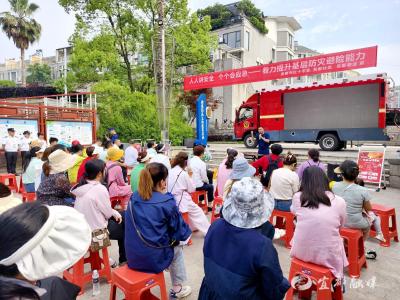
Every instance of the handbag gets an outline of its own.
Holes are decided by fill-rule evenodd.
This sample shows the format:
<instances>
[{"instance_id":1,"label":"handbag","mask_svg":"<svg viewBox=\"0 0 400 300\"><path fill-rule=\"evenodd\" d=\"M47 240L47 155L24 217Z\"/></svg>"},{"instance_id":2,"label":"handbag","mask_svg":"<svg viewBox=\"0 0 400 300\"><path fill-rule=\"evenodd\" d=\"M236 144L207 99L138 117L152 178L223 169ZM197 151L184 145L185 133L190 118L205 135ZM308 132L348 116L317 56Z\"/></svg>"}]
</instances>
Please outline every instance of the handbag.
<instances>
[{"instance_id":1,"label":"handbag","mask_svg":"<svg viewBox=\"0 0 400 300\"><path fill-rule=\"evenodd\" d=\"M92 231L92 238L90 248L91 251L95 252L100 250L106 247L111 246L111 243L109 235L108 229L104 228L106 229L99 229Z\"/></svg>"}]
</instances>

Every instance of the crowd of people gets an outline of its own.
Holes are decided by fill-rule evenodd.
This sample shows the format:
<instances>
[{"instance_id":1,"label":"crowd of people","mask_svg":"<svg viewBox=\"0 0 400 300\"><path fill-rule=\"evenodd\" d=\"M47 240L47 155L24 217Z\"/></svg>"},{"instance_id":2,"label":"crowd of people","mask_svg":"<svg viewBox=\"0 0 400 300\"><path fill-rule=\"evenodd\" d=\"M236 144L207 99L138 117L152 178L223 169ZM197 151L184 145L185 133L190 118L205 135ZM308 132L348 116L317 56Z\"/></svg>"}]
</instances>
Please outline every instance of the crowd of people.
<instances>
[{"instance_id":1,"label":"crowd of people","mask_svg":"<svg viewBox=\"0 0 400 300\"><path fill-rule=\"evenodd\" d=\"M89 249L96 250L109 245L109 239L118 241L119 259L110 263L114 266L127 264L129 268L143 272L158 273L168 269L172 281L171 298L182 298L191 294L191 287L187 285L187 275L183 253L193 231L199 231L204 237L204 275L198 299L283 299L290 285L282 272L273 240L285 235L285 231L274 227L269 221L273 210L290 211L295 215L296 229L291 244L290 256L329 268L339 283L343 278L343 272L348 263L339 230L343 226L362 230L366 239L372 223L377 231L377 239L384 240L380 227L380 220L371 211L371 196L358 178L359 168L354 161L344 161L335 171L344 180L331 183L327 176L327 166L319 160L319 150L311 149L308 153L309 159L299 165L296 156L289 152L285 153L281 145L274 144L251 164L236 150L230 148L215 174L204 161L205 146L195 145L192 153L179 152L171 159L165 154L166 146L149 141L145 147L133 139L124 151L117 134L113 133L110 139L103 142L99 139L92 145L85 147L75 140L69 148L56 142L45 147L32 141L25 150L22 179L26 192L36 193L37 202L21 204L21 200L13 195L5 184L0 185L0 299L57 299L75 299L80 290L75 285L55 276L77 262ZM201 199L211 212L215 194L223 199L221 217L211 224L203 209L193 202L191 194L196 191L205 191L207 196ZM184 221L182 214L188 214L188 223ZM269 143L268 137L264 136L264 143ZM367 251L367 257L372 256L372 251Z\"/></svg>"}]
</instances>

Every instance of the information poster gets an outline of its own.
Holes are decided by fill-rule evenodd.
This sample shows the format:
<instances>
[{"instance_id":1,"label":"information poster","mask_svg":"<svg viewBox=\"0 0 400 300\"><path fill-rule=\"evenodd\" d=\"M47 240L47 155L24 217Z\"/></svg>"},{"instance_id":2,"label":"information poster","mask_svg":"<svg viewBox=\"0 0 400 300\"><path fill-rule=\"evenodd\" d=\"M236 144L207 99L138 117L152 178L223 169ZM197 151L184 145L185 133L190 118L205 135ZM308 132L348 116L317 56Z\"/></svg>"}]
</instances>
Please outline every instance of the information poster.
<instances>
[{"instance_id":1,"label":"information poster","mask_svg":"<svg viewBox=\"0 0 400 300\"><path fill-rule=\"evenodd\" d=\"M383 167L384 165L384 161L385 151L383 147L377 150L378 149L369 150L360 148L358 159L358 163L360 171L359 176L362 179L366 182L380 184L381 180Z\"/></svg>"},{"instance_id":2,"label":"information poster","mask_svg":"<svg viewBox=\"0 0 400 300\"><path fill-rule=\"evenodd\" d=\"M54 137L58 138L60 143L67 144L71 144L72 140L77 140L83 145L92 145L92 123L88 122L83 122L61 121L47 121L46 124L47 135L47 139Z\"/></svg>"},{"instance_id":3,"label":"information poster","mask_svg":"<svg viewBox=\"0 0 400 300\"><path fill-rule=\"evenodd\" d=\"M15 136L19 137L20 138L23 136L23 132L27 130L31 132L31 136L32 140L37 138L38 128L38 124L37 120L33 120L11 119L6 119L2 118L1 120L0 118L0 138L2 139L7 137L8 135L7 129L10 128L14 128L15 130Z\"/></svg>"}]
</instances>

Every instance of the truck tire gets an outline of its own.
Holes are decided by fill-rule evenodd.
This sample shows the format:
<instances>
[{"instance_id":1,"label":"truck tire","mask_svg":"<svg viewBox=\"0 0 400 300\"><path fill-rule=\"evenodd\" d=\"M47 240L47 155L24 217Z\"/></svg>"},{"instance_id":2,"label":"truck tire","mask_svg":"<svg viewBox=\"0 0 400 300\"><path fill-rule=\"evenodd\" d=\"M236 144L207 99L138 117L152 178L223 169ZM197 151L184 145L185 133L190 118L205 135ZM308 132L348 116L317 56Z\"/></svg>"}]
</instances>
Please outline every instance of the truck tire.
<instances>
[{"instance_id":1,"label":"truck tire","mask_svg":"<svg viewBox=\"0 0 400 300\"><path fill-rule=\"evenodd\" d=\"M341 142L337 136L338 135L332 134L325 134L320 138L319 142L320 148L325 151L335 151L339 149L341 144Z\"/></svg>"},{"instance_id":2,"label":"truck tire","mask_svg":"<svg viewBox=\"0 0 400 300\"><path fill-rule=\"evenodd\" d=\"M254 139L250 133L248 134L246 134L243 140L244 142L244 146L245 144L246 148L255 148L257 147L257 143L255 139L255 137Z\"/></svg>"}]
</instances>

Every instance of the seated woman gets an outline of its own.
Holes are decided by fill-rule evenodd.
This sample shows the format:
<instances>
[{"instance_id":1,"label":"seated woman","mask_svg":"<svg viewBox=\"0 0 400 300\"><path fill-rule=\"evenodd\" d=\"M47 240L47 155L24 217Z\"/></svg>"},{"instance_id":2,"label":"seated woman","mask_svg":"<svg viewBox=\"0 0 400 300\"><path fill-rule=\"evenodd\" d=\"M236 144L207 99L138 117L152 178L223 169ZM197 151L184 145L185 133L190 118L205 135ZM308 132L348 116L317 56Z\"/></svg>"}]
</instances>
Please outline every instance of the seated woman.
<instances>
[{"instance_id":1,"label":"seated woman","mask_svg":"<svg viewBox=\"0 0 400 300\"><path fill-rule=\"evenodd\" d=\"M69 150L72 155L75 159L75 163L72 167L68 169L68 178L71 184L73 185L77 183L78 179L77 180L78 173L80 166L84 160L83 152L84 148L83 147L79 142L80 141L73 141L71 146Z\"/></svg>"},{"instance_id":2,"label":"seated woman","mask_svg":"<svg viewBox=\"0 0 400 300\"><path fill-rule=\"evenodd\" d=\"M264 190L260 182L253 178L246 177L233 184L223 209L223 217L215 221L211 226L206 236L203 249L204 257L204 267L205 275L200 289L199 300L233 300L252 299L259 300L263 299L270 300L276 300L283 299L286 292L290 286L288 281L283 275L279 263L278 255L270 239L263 235L259 228L268 221L274 206L273 199Z\"/></svg>"},{"instance_id":3,"label":"seated woman","mask_svg":"<svg viewBox=\"0 0 400 300\"><path fill-rule=\"evenodd\" d=\"M316 166L320 168L325 172L327 172L327 165L321 162L320 159L320 153L318 149L310 149L308 152L308 160L302 163L296 171L299 177L300 181L302 180L303 174L305 170L306 169L312 166Z\"/></svg>"},{"instance_id":4,"label":"seated woman","mask_svg":"<svg viewBox=\"0 0 400 300\"><path fill-rule=\"evenodd\" d=\"M172 288L170 294L172 298L182 298L188 296L191 292L191 287L183 285L186 280L186 273L183 254L183 249L180 245L180 241L185 241L191 236L191 231L188 226L183 220L172 194L167 193L167 185L168 169L162 163L151 163L140 173L139 186L138 191L133 194L127 208L125 223L125 245L129 268L143 272L152 273L159 273L168 268L170 273L172 284Z\"/></svg>"},{"instance_id":5,"label":"seated woman","mask_svg":"<svg viewBox=\"0 0 400 300\"><path fill-rule=\"evenodd\" d=\"M294 155L289 152L283 159L283 168L279 168L273 171L270 182L270 188L269 190L275 200L275 209L282 211L290 211L290 207L292 203L292 199L294 194L298 192L300 184L299 182L299 178L295 171L297 163L297 159Z\"/></svg>"},{"instance_id":6,"label":"seated woman","mask_svg":"<svg viewBox=\"0 0 400 300\"><path fill-rule=\"evenodd\" d=\"M6 286L10 289L6 291L0 290L0 299L15 299L70 300L75 299L80 291L79 287L62 279L58 275L72 266L84 256L88 249L91 241L91 231L83 215L72 208L63 206L45 206L38 202L30 202L12 208L0 215L0 260L0 287Z\"/></svg>"},{"instance_id":7,"label":"seated woman","mask_svg":"<svg viewBox=\"0 0 400 300\"><path fill-rule=\"evenodd\" d=\"M139 152L138 157L137 159L138 163L133 169L130 175L130 180L132 192L136 192L138 188L139 178L140 173L150 161L151 157L147 152L148 151L141 151L143 152Z\"/></svg>"},{"instance_id":8,"label":"seated woman","mask_svg":"<svg viewBox=\"0 0 400 300\"><path fill-rule=\"evenodd\" d=\"M184 152L179 152L173 161L172 168L168 177L168 191L174 195L178 208L181 213L188 213L189 219L189 223L191 230L198 230L205 236L209 228L210 224L202 209L196 204L192 200L190 193L194 192L196 188L191 178L192 173L186 171L188 160L188 154Z\"/></svg>"},{"instance_id":9,"label":"seated woman","mask_svg":"<svg viewBox=\"0 0 400 300\"><path fill-rule=\"evenodd\" d=\"M295 257L301 260L324 266L330 269L333 275L339 280L343 279L343 270L348 264L342 239L339 232L340 229L344 224L346 216L346 204L343 198L334 195L329 188L329 181L323 170L316 166L311 166L304 171L300 191L294 195L291 210L296 216L297 219L296 228L292 242L291 257Z\"/></svg>"},{"instance_id":10,"label":"seated woman","mask_svg":"<svg viewBox=\"0 0 400 300\"><path fill-rule=\"evenodd\" d=\"M71 167L75 164L76 158L62 150L58 149L53 152L48 156L48 160L43 165L43 170L44 178L41 182L36 193L37 197L37 201L47 205L63 205L72 206L74 201L74 196L70 193L71 185L65 173Z\"/></svg>"},{"instance_id":11,"label":"seated woman","mask_svg":"<svg viewBox=\"0 0 400 300\"><path fill-rule=\"evenodd\" d=\"M229 148L227 151L227 158L223 160L219 166L217 176L217 190L218 196L223 196L224 191L224 187L229 178L232 171L233 163L236 158L238 154L238 152L234 149Z\"/></svg>"},{"instance_id":12,"label":"seated woman","mask_svg":"<svg viewBox=\"0 0 400 300\"><path fill-rule=\"evenodd\" d=\"M41 159L44 150L39 147L33 147L25 157L25 164L22 176L22 180L25 192L34 193L40 185L43 161Z\"/></svg>"},{"instance_id":13,"label":"seated woman","mask_svg":"<svg viewBox=\"0 0 400 300\"><path fill-rule=\"evenodd\" d=\"M76 199L74 205L75 209L82 213L85 217L93 233L108 230L110 234L110 239L118 240L119 254L119 263L122 263L126 261L124 241L124 224L122 224L122 215L117 211L112 209L109 194L107 189L102 183L105 164L102 160L94 159L86 162L85 167L85 172L79 183L73 187L71 192L75 195Z\"/></svg>"},{"instance_id":14,"label":"seated woman","mask_svg":"<svg viewBox=\"0 0 400 300\"><path fill-rule=\"evenodd\" d=\"M87 156L82 162L79 167L77 175L77 181L78 183L83 176L85 172L85 166L88 161L93 159L97 159L99 153L96 147L92 146L90 146L85 149L85 151Z\"/></svg>"},{"instance_id":15,"label":"seated woman","mask_svg":"<svg viewBox=\"0 0 400 300\"><path fill-rule=\"evenodd\" d=\"M106 175L107 186L109 193L110 197L122 197L123 199L121 205L123 209L125 209L128 201L132 194L131 186L125 182L122 170L120 161L123 157L124 151L116 147L112 147L108 149L107 154L106 172L107 176Z\"/></svg>"}]
</instances>

